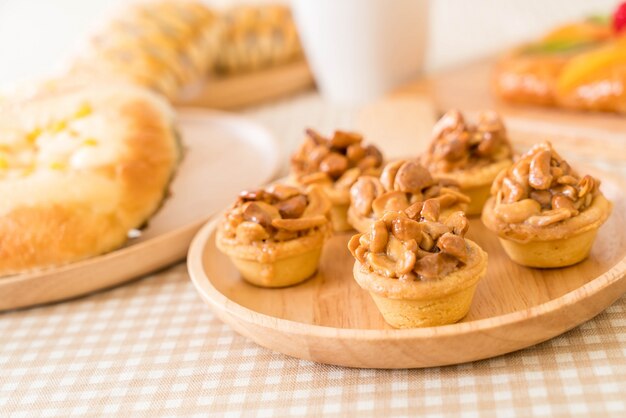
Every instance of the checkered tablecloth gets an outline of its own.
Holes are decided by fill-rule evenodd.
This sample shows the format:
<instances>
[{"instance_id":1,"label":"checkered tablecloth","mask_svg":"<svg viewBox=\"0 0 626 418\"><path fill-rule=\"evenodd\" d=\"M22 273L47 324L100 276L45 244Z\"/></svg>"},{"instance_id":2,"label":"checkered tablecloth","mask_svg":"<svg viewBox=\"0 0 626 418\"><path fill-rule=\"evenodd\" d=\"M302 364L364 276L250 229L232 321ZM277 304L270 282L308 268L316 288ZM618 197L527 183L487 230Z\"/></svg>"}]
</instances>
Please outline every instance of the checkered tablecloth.
<instances>
[{"instance_id":1,"label":"checkered tablecloth","mask_svg":"<svg viewBox=\"0 0 626 418\"><path fill-rule=\"evenodd\" d=\"M626 416L626 296L589 322L553 340L516 353L474 363L418 370L362 370L323 365L290 358L255 345L221 323L201 300L187 276L185 265L181 264L121 287L62 304L0 314L0 416L126 415L130 416L181 415L216 416L414 416L418 415L476 417L495 415L505 417L572 415L591 416ZM247 113L276 131L287 154L299 140L302 126L308 125L326 128L351 125L355 109L328 107L312 94Z\"/></svg>"}]
</instances>

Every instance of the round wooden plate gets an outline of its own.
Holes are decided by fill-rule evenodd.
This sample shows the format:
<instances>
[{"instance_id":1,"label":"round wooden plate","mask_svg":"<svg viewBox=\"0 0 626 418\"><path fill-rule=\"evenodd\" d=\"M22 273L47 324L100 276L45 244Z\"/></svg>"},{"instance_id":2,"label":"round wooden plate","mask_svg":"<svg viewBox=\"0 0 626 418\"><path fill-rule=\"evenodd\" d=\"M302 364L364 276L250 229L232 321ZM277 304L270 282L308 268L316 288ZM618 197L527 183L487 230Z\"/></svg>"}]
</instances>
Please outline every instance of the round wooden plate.
<instances>
[{"instance_id":1,"label":"round wooden plate","mask_svg":"<svg viewBox=\"0 0 626 418\"><path fill-rule=\"evenodd\" d=\"M242 188L254 187L267 182L275 176L280 162L277 144L272 134L264 128L245 119L222 112L192 109L178 110L178 128L181 134L185 154L170 188L170 196L138 238L131 239L125 247L110 253L66 266L20 275L0 278L0 311L51 302L78 296L97 290L114 286L171 264L184 258L194 234L205 224L211 214L227 205Z\"/></svg>"},{"instance_id":2,"label":"round wooden plate","mask_svg":"<svg viewBox=\"0 0 626 418\"><path fill-rule=\"evenodd\" d=\"M325 245L318 274L300 285L282 289L263 289L244 283L228 258L217 250L215 243L215 226L218 219L206 225L193 240L188 256L189 273L200 294L218 316L240 333L263 346L298 358L336 365L369 368L413 368L454 364L492 357L524 348L556 336L588 320L602 311L626 291L626 187L618 180L601 173L603 193L614 203L612 215L600 230L589 258L574 266L561 269L532 269L519 266L510 261L502 249L495 235L489 232L478 219L472 219L468 236L489 253L488 275L480 282L469 314L459 323L445 326L398 330L387 326L368 294L357 285L352 276L353 260L347 249L348 234L336 235Z\"/></svg>"}]
</instances>

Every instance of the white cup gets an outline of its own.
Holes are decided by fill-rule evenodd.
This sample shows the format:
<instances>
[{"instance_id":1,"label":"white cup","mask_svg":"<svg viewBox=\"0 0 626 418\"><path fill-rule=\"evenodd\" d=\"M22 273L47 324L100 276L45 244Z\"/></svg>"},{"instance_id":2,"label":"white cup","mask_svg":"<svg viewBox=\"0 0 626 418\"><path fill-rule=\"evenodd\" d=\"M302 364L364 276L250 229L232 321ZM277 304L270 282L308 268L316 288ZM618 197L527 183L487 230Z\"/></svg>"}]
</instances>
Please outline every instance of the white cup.
<instances>
[{"instance_id":1,"label":"white cup","mask_svg":"<svg viewBox=\"0 0 626 418\"><path fill-rule=\"evenodd\" d=\"M402 83L416 77L421 71L424 59L428 17L428 0L293 0L294 15L307 58L323 96L331 101L343 103L360 103L373 100Z\"/></svg>"}]
</instances>

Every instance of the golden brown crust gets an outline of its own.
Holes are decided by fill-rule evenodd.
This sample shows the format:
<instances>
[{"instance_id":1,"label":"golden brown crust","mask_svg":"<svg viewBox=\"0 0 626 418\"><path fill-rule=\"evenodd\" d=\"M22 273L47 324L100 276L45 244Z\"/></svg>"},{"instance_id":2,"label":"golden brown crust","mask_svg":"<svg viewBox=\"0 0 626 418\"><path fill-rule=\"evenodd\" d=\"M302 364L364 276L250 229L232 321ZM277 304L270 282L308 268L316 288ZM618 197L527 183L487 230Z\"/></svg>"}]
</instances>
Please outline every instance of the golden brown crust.
<instances>
[{"instance_id":1,"label":"golden brown crust","mask_svg":"<svg viewBox=\"0 0 626 418\"><path fill-rule=\"evenodd\" d=\"M89 100L94 108L94 113L104 118L106 123L118 127L98 139L119 143L118 151L114 159L90 168L68 168L58 172L37 172L21 179L0 178L0 191L4 192L4 204L0 206L0 276L34 269L65 264L107 252L119 247L126 241L128 231L142 226L158 208L166 193L168 184L178 160L178 147L171 123L171 116L166 105L144 91L107 85L106 89L91 88L73 91L65 98L63 92L57 92L50 97L28 101L17 106L25 113L31 112L45 119L47 110ZM8 119L3 119L0 123L5 124Z\"/></svg>"},{"instance_id":2,"label":"golden brown crust","mask_svg":"<svg viewBox=\"0 0 626 418\"><path fill-rule=\"evenodd\" d=\"M218 16L205 5L196 0L160 0L156 1L137 3L125 8L107 24L101 32L95 34L71 66L72 76L77 75L90 79L102 80L103 77L129 81L156 91L171 99L177 98L184 89L205 78L207 73L212 69L218 49L218 45L222 31Z\"/></svg>"},{"instance_id":3,"label":"golden brown crust","mask_svg":"<svg viewBox=\"0 0 626 418\"><path fill-rule=\"evenodd\" d=\"M514 54L509 54L501 59L496 66L493 75L493 88L500 97L508 101L520 103L526 103L538 105L555 105L555 86L558 75L567 62L568 58L560 55L535 55L529 56Z\"/></svg>"},{"instance_id":4,"label":"golden brown crust","mask_svg":"<svg viewBox=\"0 0 626 418\"><path fill-rule=\"evenodd\" d=\"M280 64L302 57L302 51L295 24L288 7L280 4L267 4L258 6L240 5L226 12L223 18L224 24L224 29L222 37L222 44L217 53L216 62L216 72L228 74L255 70ZM271 44L271 48L266 47Z\"/></svg>"}]
</instances>

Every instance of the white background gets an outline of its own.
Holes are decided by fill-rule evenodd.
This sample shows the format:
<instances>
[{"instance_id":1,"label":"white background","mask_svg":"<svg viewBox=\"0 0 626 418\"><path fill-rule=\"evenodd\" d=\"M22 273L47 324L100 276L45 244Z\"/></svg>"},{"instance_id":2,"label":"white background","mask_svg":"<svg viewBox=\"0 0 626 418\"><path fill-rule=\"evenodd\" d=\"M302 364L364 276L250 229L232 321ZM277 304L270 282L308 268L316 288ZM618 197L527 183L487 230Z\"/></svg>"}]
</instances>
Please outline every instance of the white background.
<instances>
[{"instance_id":1,"label":"white background","mask_svg":"<svg viewBox=\"0 0 626 418\"><path fill-rule=\"evenodd\" d=\"M591 13L605 13L613 10L619 0L430 0L429 37L426 70L433 71L501 50L518 42L538 35L555 24ZM0 0L0 85L47 74L62 67L64 60L86 35L93 30L111 13L129 0ZM210 2L222 6L236 3L236 1L221 0Z\"/></svg>"}]
</instances>

